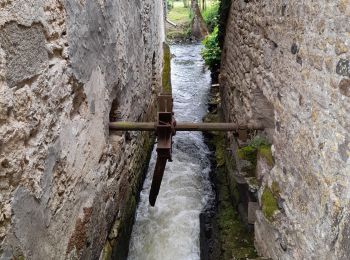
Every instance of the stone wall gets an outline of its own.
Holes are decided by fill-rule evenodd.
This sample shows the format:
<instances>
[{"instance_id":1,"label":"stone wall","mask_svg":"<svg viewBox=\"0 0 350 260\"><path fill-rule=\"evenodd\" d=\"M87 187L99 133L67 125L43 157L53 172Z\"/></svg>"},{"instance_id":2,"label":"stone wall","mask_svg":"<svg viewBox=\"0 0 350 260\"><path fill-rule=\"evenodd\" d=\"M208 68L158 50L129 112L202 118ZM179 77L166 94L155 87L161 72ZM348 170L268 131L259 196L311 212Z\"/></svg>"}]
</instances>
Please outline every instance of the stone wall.
<instances>
[{"instance_id":1,"label":"stone wall","mask_svg":"<svg viewBox=\"0 0 350 260\"><path fill-rule=\"evenodd\" d=\"M350 0L318 1L288 1L280 0L252 1L234 0L231 7L223 53L223 61L221 75L221 91L226 120L242 123L247 122L263 122L268 130L260 134L266 137L273 145L274 167L263 167L264 163L258 158L257 176L261 176L258 201L263 210L257 210L255 228L255 242L259 253L273 259L348 259L350 252L350 177L350 132ZM272 219L264 213L273 210Z\"/></svg>"},{"instance_id":2,"label":"stone wall","mask_svg":"<svg viewBox=\"0 0 350 260\"><path fill-rule=\"evenodd\" d=\"M142 170L149 148L150 136L138 133L122 134L109 134L108 124L110 117L133 121L153 119L155 111L155 98L161 87L162 44L164 40L163 1L143 0L139 1L109 0L90 1L80 0L0 0L0 226L0 259L98 259L114 222L115 233L113 238L122 239L127 230L125 220L131 221L137 198L137 190L142 180Z\"/></svg>"}]
</instances>

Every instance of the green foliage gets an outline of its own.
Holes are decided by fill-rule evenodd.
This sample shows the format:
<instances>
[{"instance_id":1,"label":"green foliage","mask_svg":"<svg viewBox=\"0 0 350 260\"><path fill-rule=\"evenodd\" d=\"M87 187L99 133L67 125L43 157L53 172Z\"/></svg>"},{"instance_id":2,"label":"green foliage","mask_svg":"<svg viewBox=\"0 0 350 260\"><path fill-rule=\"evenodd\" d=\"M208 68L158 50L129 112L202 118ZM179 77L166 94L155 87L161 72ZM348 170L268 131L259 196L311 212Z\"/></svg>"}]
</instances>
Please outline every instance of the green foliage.
<instances>
[{"instance_id":1,"label":"green foliage","mask_svg":"<svg viewBox=\"0 0 350 260\"><path fill-rule=\"evenodd\" d=\"M166 0L167 8L169 12L174 6L174 3L173 2L175 1L171 0Z\"/></svg>"},{"instance_id":2,"label":"green foliage","mask_svg":"<svg viewBox=\"0 0 350 260\"><path fill-rule=\"evenodd\" d=\"M191 34L191 13L190 8L184 6L182 1L174 1L173 4L173 8L168 12L167 17L170 21L175 23L177 25L176 27L169 25L167 25L167 38L173 40L179 39L181 40L189 38Z\"/></svg>"},{"instance_id":3,"label":"green foliage","mask_svg":"<svg viewBox=\"0 0 350 260\"><path fill-rule=\"evenodd\" d=\"M250 141L247 145L247 146L241 148L237 151L239 158L245 160L249 161L254 165L256 165L257 159L257 154L258 150L264 150L270 147L270 146L266 140L266 139L263 138L259 136L256 136L254 139L250 140Z\"/></svg>"},{"instance_id":4,"label":"green foliage","mask_svg":"<svg viewBox=\"0 0 350 260\"><path fill-rule=\"evenodd\" d=\"M240 159L249 161L250 162L254 165L256 165L257 159L257 149L254 147L249 145L244 147L243 147L237 150L238 155Z\"/></svg>"},{"instance_id":5,"label":"green foliage","mask_svg":"<svg viewBox=\"0 0 350 260\"><path fill-rule=\"evenodd\" d=\"M274 162L271 150L271 146L266 139L263 138L259 136L257 136L251 140L250 141L247 145L237 150L237 154L240 159L245 160L250 162L250 166L249 164L244 170L249 174L254 177L257 163L257 160L258 154L263 157L267 161L268 165L273 166Z\"/></svg>"},{"instance_id":6,"label":"green foliage","mask_svg":"<svg viewBox=\"0 0 350 260\"><path fill-rule=\"evenodd\" d=\"M278 205L277 200L275 196L276 196L271 190L271 189L267 187L266 186L262 195L261 202L262 200L262 210L264 215L269 221L273 221L273 218L274 214L278 209Z\"/></svg>"},{"instance_id":7,"label":"green foliage","mask_svg":"<svg viewBox=\"0 0 350 260\"><path fill-rule=\"evenodd\" d=\"M266 146L270 144L269 143L266 139L262 137L257 135L253 139L249 141L248 145L254 147L256 149L257 149L262 146Z\"/></svg>"},{"instance_id":8,"label":"green foliage","mask_svg":"<svg viewBox=\"0 0 350 260\"><path fill-rule=\"evenodd\" d=\"M177 23L175 24L190 23L190 14L191 12L189 8L184 7L181 3L175 1L171 10L169 10L167 17L170 21Z\"/></svg>"},{"instance_id":9,"label":"green foliage","mask_svg":"<svg viewBox=\"0 0 350 260\"><path fill-rule=\"evenodd\" d=\"M218 24L219 14L219 2L220 1L212 3L207 9L205 9L202 13L203 18L207 25L209 32L213 32L215 28Z\"/></svg>"},{"instance_id":10,"label":"green foliage","mask_svg":"<svg viewBox=\"0 0 350 260\"><path fill-rule=\"evenodd\" d=\"M211 34L208 35L203 41L204 48L201 53L203 58L204 59L206 64L212 72L216 71L220 66L221 58L221 50L218 44L218 27L216 26Z\"/></svg>"}]
</instances>

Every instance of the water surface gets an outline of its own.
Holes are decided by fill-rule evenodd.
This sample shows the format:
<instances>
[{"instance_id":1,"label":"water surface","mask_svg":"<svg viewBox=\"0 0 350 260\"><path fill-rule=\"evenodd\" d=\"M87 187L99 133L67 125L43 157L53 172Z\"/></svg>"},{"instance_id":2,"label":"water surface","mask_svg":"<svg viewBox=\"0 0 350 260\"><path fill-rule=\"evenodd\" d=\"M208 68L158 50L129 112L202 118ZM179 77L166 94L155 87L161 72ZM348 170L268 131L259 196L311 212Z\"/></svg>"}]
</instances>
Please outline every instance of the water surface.
<instances>
[{"instance_id":1,"label":"water surface","mask_svg":"<svg viewBox=\"0 0 350 260\"><path fill-rule=\"evenodd\" d=\"M168 162L155 207L149 206L148 198L157 153L153 151L146 179L140 195L140 202L138 206L129 249L129 260L191 260L200 259L199 238L199 214L213 194L209 180L210 163L208 147L204 143L202 133L194 132L178 132L174 138L173 151L173 162ZM175 117L177 121L201 122L207 110L207 98L210 86L210 73L205 67L200 55L201 45L193 44L189 45L171 45L171 51L174 56L172 60L172 81Z\"/></svg>"}]
</instances>

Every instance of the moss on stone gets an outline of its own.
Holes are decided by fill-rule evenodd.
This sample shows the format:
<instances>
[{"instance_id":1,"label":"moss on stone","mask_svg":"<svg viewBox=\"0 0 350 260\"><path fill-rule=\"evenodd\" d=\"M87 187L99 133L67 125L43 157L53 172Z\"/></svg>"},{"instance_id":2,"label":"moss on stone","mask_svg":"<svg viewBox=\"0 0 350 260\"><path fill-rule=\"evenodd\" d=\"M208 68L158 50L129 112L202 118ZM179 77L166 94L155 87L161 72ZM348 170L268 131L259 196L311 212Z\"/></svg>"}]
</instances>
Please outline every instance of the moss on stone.
<instances>
[{"instance_id":1,"label":"moss on stone","mask_svg":"<svg viewBox=\"0 0 350 260\"><path fill-rule=\"evenodd\" d=\"M213 139L215 146L215 155L217 166L218 167L224 166L225 164L225 141L224 137L222 133L218 133L220 134L215 135Z\"/></svg>"},{"instance_id":2,"label":"moss on stone","mask_svg":"<svg viewBox=\"0 0 350 260\"><path fill-rule=\"evenodd\" d=\"M271 189L266 186L262 195L261 202L262 200L262 211L264 215L269 221L273 221L274 214L278 209L278 203L276 198L274 194Z\"/></svg>"},{"instance_id":3,"label":"moss on stone","mask_svg":"<svg viewBox=\"0 0 350 260\"><path fill-rule=\"evenodd\" d=\"M220 245L221 257L220 259L226 260L231 259L239 259L254 258L258 256L254 246L254 233L248 231L240 219L239 215L231 201L238 202L240 197L236 181L230 178L229 179L227 167L235 167L231 157L226 150L225 135L220 132L212 132L212 137L210 141L214 147L215 151L215 158L217 167L215 171L215 180L217 192L218 209L216 217L218 228L218 237ZM210 122L217 122L221 119L218 115L209 116L214 120Z\"/></svg>"},{"instance_id":4,"label":"moss on stone","mask_svg":"<svg viewBox=\"0 0 350 260\"><path fill-rule=\"evenodd\" d=\"M271 186L271 190L272 192L276 199L277 198L280 196L280 192L281 192L280 188L277 182L275 181L273 181Z\"/></svg>"},{"instance_id":5,"label":"moss on stone","mask_svg":"<svg viewBox=\"0 0 350 260\"><path fill-rule=\"evenodd\" d=\"M229 174L231 173L229 172L234 173L228 169L226 163L226 168L227 174L226 172L227 177L229 192L230 190L231 200L233 205L237 205L239 202L240 198L240 194L238 189L238 185L236 180L233 174Z\"/></svg>"},{"instance_id":6,"label":"moss on stone","mask_svg":"<svg viewBox=\"0 0 350 260\"><path fill-rule=\"evenodd\" d=\"M166 93L171 94L172 90L171 85L171 54L169 45L165 43L163 43L163 62L162 81L162 89L163 93Z\"/></svg>"},{"instance_id":7,"label":"moss on stone","mask_svg":"<svg viewBox=\"0 0 350 260\"><path fill-rule=\"evenodd\" d=\"M248 184L249 184L249 186L254 188L257 189L259 188L259 182L257 178L255 177L250 177L246 179Z\"/></svg>"},{"instance_id":8,"label":"moss on stone","mask_svg":"<svg viewBox=\"0 0 350 260\"><path fill-rule=\"evenodd\" d=\"M237 150L238 155L240 159L249 161L250 162L255 166L257 161L257 149L254 147L249 145L244 147L243 147Z\"/></svg>"},{"instance_id":9,"label":"moss on stone","mask_svg":"<svg viewBox=\"0 0 350 260\"><path fill-rule=\"evenodd\" d=\"M109 241L108 240L105 244L104 249L103 247L102 255L101 259L104 260L110 260L112 257L112 252L113 250L111 245Z\"/></svg>"},{"instance_id":10,"label":"moss on stone","mask_svg":"<svg viewBox=\"0 0 350 260\"><path fill-rule=\"evenodd\" d=\"M227 183L227 174L225 167L221 167L216 170L218 197L218 207L217 220L219 231L219 238L221 246L222 258L220 259L239 259L254 258L258 256L254 246L254 236L253 232L248 232L241 221L237 212L231 202L230 196L232 196ZM239 197L238 190L236 196Z\"/></svg>"},{"instance_id":11,"label":"moss on stone","mask_svg":"<svg viewBox=\"0 0 350 260\"><path fill-rule=\"evenodd\" d=\"M247 145L237 150L237 154L240 159L248 161L252 164L251 165L247 170L249 172L254 172L257 164L257 160L258 154L259 152L259 155L266 159L267 163L271 166L273 166L274 162L271 150L271 144L269 144L267 140L259 136L256 136L255 138L250 141Z\"/></svg>"},{"instance_id":12,"label":"moss on stone","mask_svg":"<svg viewBox=\"0 0 350 260\"><path fill-rule=\"evenodd\" d=\"M273 166L274 164L274 160L272 155L271 146L272 145L263 145L259 147L258 150L259 155L265 159L269 166Z\"/></svg>"}]
</instances>

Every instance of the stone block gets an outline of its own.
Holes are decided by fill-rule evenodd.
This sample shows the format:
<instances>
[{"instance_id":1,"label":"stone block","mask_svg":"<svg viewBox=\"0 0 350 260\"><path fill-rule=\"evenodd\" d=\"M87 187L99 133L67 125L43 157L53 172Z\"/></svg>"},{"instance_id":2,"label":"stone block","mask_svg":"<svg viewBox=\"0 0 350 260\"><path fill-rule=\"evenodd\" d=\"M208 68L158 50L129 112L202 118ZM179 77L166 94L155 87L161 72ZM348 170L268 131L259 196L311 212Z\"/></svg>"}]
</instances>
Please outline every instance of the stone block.
<instances>
[{"instance_id":1,"label":"stone block","mask_svg":"<svg viewBox=\"0 0 350 260\"><path fill-rule=\"evenodd\" d=\"M349 125L350 120L349 85L350 72L349 27L349 9L348 0L323 1L290 1L285 5L279 1L272 0L263 4L256 1L232 1L222 59L222 76L219 83L226 87L221 90L224 113L227 121L234 122L268 121L272 122L267 136L273 144L273 162L270 167L265 161L258 159L257 168L257 179L264 184L277 183L280 189L278 202L279 216L283 221L267 223L260 211L255 225L256 239L255 243L259 253L274 259L307 259L311 257L319 259L346 259L348 245L340 237L347 232L344 228L345 221L337 221L339 209L343 214L348 214L347 202L349 197L348 173L350 172L349 157ZM335 201L339 201L340 207L333 207ZM242 67L238 61L245 62ZM252 69L247 72L248 64Z\"/></svg>"}]
</instances>

